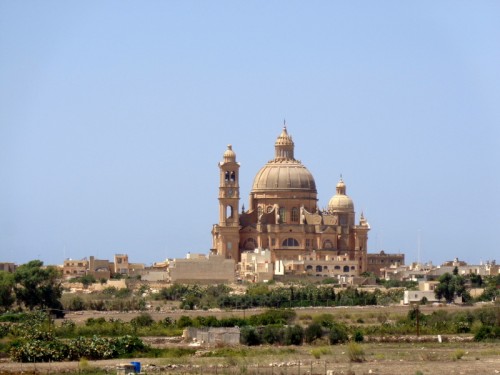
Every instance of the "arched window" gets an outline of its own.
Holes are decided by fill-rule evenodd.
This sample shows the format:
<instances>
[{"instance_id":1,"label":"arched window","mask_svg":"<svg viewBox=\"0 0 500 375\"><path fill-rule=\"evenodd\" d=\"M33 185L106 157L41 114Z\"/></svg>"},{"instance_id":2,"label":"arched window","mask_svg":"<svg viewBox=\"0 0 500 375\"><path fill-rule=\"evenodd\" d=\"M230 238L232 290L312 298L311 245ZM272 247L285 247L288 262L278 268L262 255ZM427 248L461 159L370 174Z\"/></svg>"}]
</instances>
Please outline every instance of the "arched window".
<instances>
[{"instance_id":1,"label":"arched window","mask_svg":"<svg viewBox=\"0 0 500 375\"><path fill-rule=\"evenodd\" d=\"M267 209L267 213L269 213L273 210L273 206L268 206Z\"/></svg>"},{"instance_id":2,"label":"arched window","mask_svg":"<svg viewBox=\"0 0 500 375\"><path fill-rule=\"evenodd\" d=\"M226 207L226 218L228 218L228 219L233 217L233 207L229 205L227 206Z\"/></svg>"},{"instance_id":3,"label":"arched window","mask_svg":"<svg viewBox=\"0 0 500 375\"><path fill-rule=\"evenodd\" d=\"M291 221L294 222L298 222L299 220L299 212L298 208L294 207L293 206L291 213Z\"/></svg>"},{"instance_id":4,"label":"arched window","mask_svg":"<svg viewBox=\"0 0 500 375\"><path fill-rule=\"evenodd\" d=\"M279 210L280 219L280 223L285 223L286 221L286 212L285 208L281 207Z\"/></svg>"},{"instance_id":5,"label":"arched window","mask_svg":"<svg viewBox=\"0 0 500 375\"><path fill-rule=\"evenodd\" d=\"M351 270L355 270L355 266L351 266Z\"/></svg>"},{"instance_id":6,"label":"arched window","mask_svg":"<svg viewBox=\"0 0 500 375\"><path fill-rule=\"evenodd\" d=\"M258 216L261 216L263 212L261 205L260 207L259 205L258 210Z\"/></svg>"},{"instance_id":7,"label":"arched window","mask_svg":"<svg viewBox=\"0 0 500 375\"><path fill-rule=\"evenodd\" d=\"M333 268L336 270L340 270L341 268L341 267L337 265Z\"/></svg>"},{"instance_id":8,"label":"arched window","mask_svg":"<svg viewBox=\"0 0 500 375\"><path fill-rule=\"evenodd\" d=\"M307 265L306 268L306 270L312 270L313 268L313 266L311 265Z\"/></svg>"},{"instance_id":9,"label":"arched window","mask_svg":"<svg viewBox=\"0 0 500 375\"><path fill-rule=\"evenodd\" d=\"M316 272L322 272L322 266L321 265L317 265L316 268Z\"/></svg>"},{"instance_id":10,"label":"arched window","mask_svg":"<svg viewBox=\"0 0 500 375\"><path fill-rule=\"evenodd\" d=\"M333 248L333 244L332 244L331 240L325 240L323 244L323 249L331 249Z\"/></svg>"},{"instance_id":11,"label":"arched window","mask_svg":"<svg viewBox=\"0 0 500 375\"><path fill-rule=\"evenodd\" d=\"M229 177L230 175L229 171L226 171L225 174L225 181L229 181Z\"/></svg>"},{"instance_id":12,"label":"arched window","mask_svg":"<svg viewBox=\"0 0 500 375\"><path fill-rule=\"evenodd\" d=\"M230 181L234 182L235 180L235 173L233 170L230 175Z\"/></svg>"},{"instance_id":13,"label":"arched window","mask_svg":"<svg viewBox=\"0 0 500 375\"><path fill-rule=\"evenodd\" d=\"M286 238L282 243L282 247L299 247L299 243L296 239L292 238Z\"/></svg>"},{"instance_id":14,"label":"arched window","mask_svg":"<svg viewBox=\"0 0 500 375\"><path fill-rule=\"evenodd\" d=\"M344 266L343 268L343 272L344 272L348 273L349 271L349 266Z\"/></svg>"}]
</instances>

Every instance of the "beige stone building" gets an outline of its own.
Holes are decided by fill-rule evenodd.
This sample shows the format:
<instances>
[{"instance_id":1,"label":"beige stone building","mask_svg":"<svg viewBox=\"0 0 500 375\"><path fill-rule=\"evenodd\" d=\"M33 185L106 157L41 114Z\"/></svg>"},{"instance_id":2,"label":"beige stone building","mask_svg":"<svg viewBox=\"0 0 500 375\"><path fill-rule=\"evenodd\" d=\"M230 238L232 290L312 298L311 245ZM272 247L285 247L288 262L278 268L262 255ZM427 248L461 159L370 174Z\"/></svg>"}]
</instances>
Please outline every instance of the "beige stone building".
<instances>
[{"instance_id":1,"label":"beige stone building","mask_svg":"<svg viewBox=\"0 0 500 375\"><path fill-rule=\"evenodd\" d=\"M253 251L245 251L241 253L241 260L239 264L239 279L254 282L258 282L272 280L274 275L274 265L271 259L271 252L267 249L264 250L260 249L256 249Z\"/></svg>"},{"instance_id":2,"label":"beige stone building","mask_svg":"<svg viewBox=\"0 0 500 375\"><path fill-rule=\"evenodd\" d=\"M401 266L405 264L405 258L404 254L390 254L380 250L380 253L372 253L367 254L367 271L372 273L379 277L383 276L383 269L391 267L397 267Z\"/></svg>"},{"instance_id":3,"label":"beige stone building","mask_svg":"<svg viewBox=\"0 0 500 375\"><path fill-rule=\"evenodd\" d=\"M89 262L87 259L77 260L70 259L66 259L63 263L63 277L67 279L85 276L89 267Z\"/></svg>"},{"instance_id":4,"label":"beige stone building","mask_svg":"<svg viewBox=\"0 0 500 375\"><path fill-rule=\"evenodd\" d=\"M307 168L294 156L294 143L285 126L275 142L275 156L259 170L254 178L247 211L243 208L240 214L239 166L235 153L230 144L223 155L223 159L219 164L220 175L219 192L219 223L214 225L212 231L213 241L212 252L237 262L241 260L241 252L258 248L271 250L271 261L302 261L306 255L314 253L315 262L330 261L341 255L343 262L349 261L349 273L358 275L367 270L367 237L370 227L362 213L357 224L355 222L354 202L346 193L346 186L341 177L335 192L324 211L319 208L315 180Z\"/></svg>"},{"instance_id":5,"label":"beige stone building","mask_svg":"<svg viewBox=\"0 0 500 375\"><path fill-rule=\"evenodd\" d=\"M175 259L170 262L169 269L170 279L172 283L200 283L204 284L217 283L230 283L235 281L235 263L233 259L226 259L214 254L208 256L198 257L191 257L184 259Z\"/></svg>"}]
</instances>

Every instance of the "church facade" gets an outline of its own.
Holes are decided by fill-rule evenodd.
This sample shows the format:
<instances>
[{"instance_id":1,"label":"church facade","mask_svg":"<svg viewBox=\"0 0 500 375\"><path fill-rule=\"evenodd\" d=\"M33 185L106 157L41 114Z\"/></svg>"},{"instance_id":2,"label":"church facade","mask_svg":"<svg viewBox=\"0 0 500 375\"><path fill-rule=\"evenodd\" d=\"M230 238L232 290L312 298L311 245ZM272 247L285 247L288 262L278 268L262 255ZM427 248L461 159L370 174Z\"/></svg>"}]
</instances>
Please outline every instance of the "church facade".
<instances>
[{"instance_id":1,"label":"church facade","mask_svg":"<svg viewBox=\"0 0 500 375\"><path fill-rule=\"evenodd\" d=\"M362 214L356 224L354 204L346 192L346 186L341 177L337 185L336 190L325 209L321 210L318 206L317 190L314 178L307 168L294 156L294 143L285 126L275 142L274 158L268 162L259 170L254 179L247 210L239 211L240 194L239 183L240 167L236 160L236 155L229 144L219 165L220 180L219 185L219 222L213 226L212 233L213 239L212 252L239 262L243 252L259 249L270 249L272 262L281 261L288 264L306 259L331 264L343 264L350 263L350 273L359 275L367 270L367 243L370 226Z\"/></svg>"}]
</instances>

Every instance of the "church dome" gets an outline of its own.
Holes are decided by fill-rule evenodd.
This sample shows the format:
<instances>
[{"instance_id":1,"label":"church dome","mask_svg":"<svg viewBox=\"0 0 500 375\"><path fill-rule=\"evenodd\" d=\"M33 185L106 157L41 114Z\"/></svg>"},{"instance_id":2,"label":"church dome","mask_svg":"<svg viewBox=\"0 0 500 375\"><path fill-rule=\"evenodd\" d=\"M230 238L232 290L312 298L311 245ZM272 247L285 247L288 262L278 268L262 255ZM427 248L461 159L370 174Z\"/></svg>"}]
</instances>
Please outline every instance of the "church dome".
<instances>
[{"instance_id":1,"label":"church dome","mask_svg":"<svg viewBox=\"0 0 500 375\"><path fill-rule=\"evenodd\" d=\"M352 200L349 196L345 195L334 195L330 200L328 204L328 209L331 211L354 211L354 205Z\"/></svg>"},{"instance_id":2,"label":"church dome","mask_svg":"<svg viewBox=\"0 0 500 375\"><path fill-rule=\"evenodd\" d=\"M252 190L253 192L257 192L271 190L298 190L316 193L316 185L312 175L305 166L298 161L289 161L277 162L273 160L269 162L259 171L254 179Z\"/></svg>"},{"instance_id":3,"label":"church dome","mask_svg":"<svg viewBox=\"0 0 500 375\"><path fill-rule=\"evenodd\" d=\"M354 212L354 204L351 198L346 195L346 188L345 184L341 178L339 182L336 187L336 193L330 200L328 204L328 210L333 211Z\"/></svg>"},{"instance_id":4,"label":"church dome","mask_svg":"<svg viewBox=\"0 0 500 375\"><path fill-rule=\"evenodd\" d=\"M292 138L287 132L286 126L284 126L282 133L279 135L275 143L275 158L262 167L255 177L253 183L252 192L262 192L279 190L280 191L286 190L299 191L317 194L316 185L313 176L305 166L299 161L294 158L294 144Z\"/></svg>"}]
</instances>

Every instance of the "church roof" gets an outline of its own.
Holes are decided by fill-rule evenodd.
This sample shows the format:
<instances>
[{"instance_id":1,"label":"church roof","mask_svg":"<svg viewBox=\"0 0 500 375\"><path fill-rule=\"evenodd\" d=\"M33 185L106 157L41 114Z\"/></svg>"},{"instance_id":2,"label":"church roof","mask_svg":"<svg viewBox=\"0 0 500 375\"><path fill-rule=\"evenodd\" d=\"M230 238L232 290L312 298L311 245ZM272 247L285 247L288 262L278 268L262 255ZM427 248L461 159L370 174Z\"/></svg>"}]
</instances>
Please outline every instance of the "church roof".
<instances>
[{"instance_id":1,"label":"church roof","mask_svg":"<svg viewBox=\"0 0 500 375\"><path fill-rule=\"evenodd\" d=\"M292 138L287 131L286 126L284 126L282 133L279 135L275 143L275 158L262 167L255 177L253 183L252 192L261 192L291 190L298 190L310 193L317 193L316 186L313 176L305 166L298 160L294 159L294 144Z\"/></svg>"}]
</instances>

